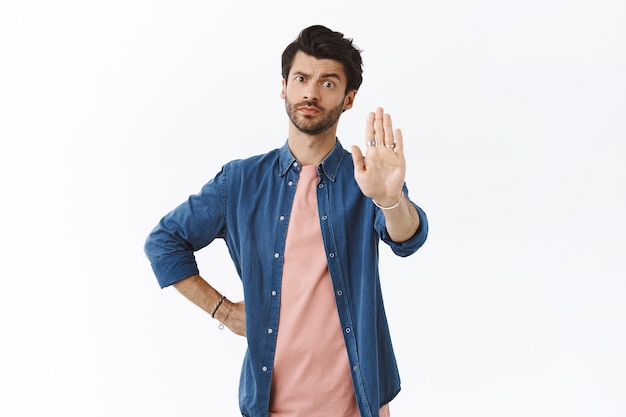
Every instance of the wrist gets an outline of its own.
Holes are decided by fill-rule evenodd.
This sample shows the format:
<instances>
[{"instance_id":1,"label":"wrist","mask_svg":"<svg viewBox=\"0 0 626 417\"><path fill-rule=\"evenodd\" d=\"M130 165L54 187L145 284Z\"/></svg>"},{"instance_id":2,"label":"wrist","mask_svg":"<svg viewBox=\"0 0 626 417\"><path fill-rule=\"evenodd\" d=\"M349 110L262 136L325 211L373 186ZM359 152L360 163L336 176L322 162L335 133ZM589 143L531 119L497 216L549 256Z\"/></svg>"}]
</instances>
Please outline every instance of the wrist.
<instances>
[{"instance_id":1,"label":"wrist","mask_svg":"<svg viewBox=\"0 0 626 417\"><path fill-rule=\"evenodd\" d=\"M383 210L391 210L397 208L400 204L403 198L404 194L402 191L399 198L393 202L388 205L378 203L375 199L372 199L373 204L377 207Z\"/></svg>"},{"instance_id":2,"label":"wrist","mask_svg":"<svg viewBox=\"0 0 626 417\"><path fill-rule=\"evenodd\" d=\"M214 318L217 312L222 305L225 300L226 300L226 296L221 296L218 302L217 301L210 312L211 317Z\"/></svg>"},{"instance_id":3,"label":"wrist","mask_svg":"<svg viewBox=\"0 0 626 417\"><path fill-rule=\"evenodd\" d=\"M226 297L223 302L220 306L215 313L213 317L220 322L219 329L223 329L224 326L233 307L233 303L229 300Z\"/></svg>"}]
</instances>

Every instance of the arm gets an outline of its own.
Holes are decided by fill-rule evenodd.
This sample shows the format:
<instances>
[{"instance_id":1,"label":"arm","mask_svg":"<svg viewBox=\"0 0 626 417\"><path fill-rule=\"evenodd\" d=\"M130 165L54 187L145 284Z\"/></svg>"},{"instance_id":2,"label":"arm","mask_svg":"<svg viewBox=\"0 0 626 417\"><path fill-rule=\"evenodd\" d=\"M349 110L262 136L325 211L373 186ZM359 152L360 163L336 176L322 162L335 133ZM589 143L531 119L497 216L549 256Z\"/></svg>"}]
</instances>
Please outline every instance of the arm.
<instances>
[{"instance_id":1,"label":"arm","mask_svg":"<svg viewBox=\"0 0 626 417\"><path fill-rule=\"evenodd\" d=\"M246 321L243 301L234 303L225 298L220 305L222 295L198 274L195 274L173 284L178 291L188 299L208 313L210 314L214 313L213 317L230 329L234 333L241 336L246 336ZM219 308L215 308L219 305Z\"/></svg>"},{"instance_id":2,"label":"arm","mask_svg":"<svg viewBox=\"0 0 626 417\"><path fill-rule=\"evenodd\" d=\"M144 244L144 249L161 288L172 285L188 299L210 314L238 335L245 335L245 323L244 302L234 303L226 299L215 309L222 295L200 276L194 253L212 242L216 237L220 236L225 226L222 210L222 171L215 178L204 185L200 193L192 196L161 219L157 226L151 231Z\"/></svg>"},{"instance_id":3,"label":"arm","mask_svg":"<svg viewBox=\"0 0 626 417\"><path fill-rule=\"evenodd\" d=\"M385 219L387 231L391 239L398 244L406 241L412 237L417 231L420 225L420 220L416 208L409 201L403 192L397 204L393 204L389 206L378 205L384 207L394 207L392 208L382 208Z\"/></svg>"},{"instance_id":4,"label":"arm","mask_svg":"<svg viewBox=\"0 0 626 417\"><path fill-rule=\"evenodd\" d=\"M366 152L365 157L358 146L352 146L352 153L355 170L355 178L364 195L373 199L374 203L381 208L385 217L387 231L391 239L395 242L401 243L411 238L419 228L420 222L417 211L404 194L402 190L405 181L406 165L403 148L403 138L400 129L393 130L390 116L383 113L382 107L368 115L366 123Z\"/></svg>"}]
</instances>

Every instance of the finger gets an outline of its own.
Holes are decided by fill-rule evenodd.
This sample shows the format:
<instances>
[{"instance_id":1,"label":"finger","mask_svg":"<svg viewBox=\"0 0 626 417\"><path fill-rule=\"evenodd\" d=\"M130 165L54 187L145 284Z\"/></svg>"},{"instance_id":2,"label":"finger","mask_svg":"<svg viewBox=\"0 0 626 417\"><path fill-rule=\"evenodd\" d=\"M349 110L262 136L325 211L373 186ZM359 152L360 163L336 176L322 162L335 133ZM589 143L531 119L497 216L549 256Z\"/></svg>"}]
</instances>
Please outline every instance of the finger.
<instances>
[{"instance_id":1,"label":"finger","mask_svg":"<svg viewBox=\"0 0 626 417\"><path fill-rule=\"evenodd\" d=\"M369 113L366 119L365 135L366 147L371 145L375 143L375 133L374 129L375 119L375 113L371 112L372 113Z\"/></svg>"},{"instance_id":2,"label":"finger","mask_svg":"<svg viewBox=\"0 0 626 417\"><path fill-rule=\"evenodd\" d=\"M384 134L384 142L383 144L387 147L391 147L391 149L394 145L394 134L392 124L391 117L389 114L385 114L383 118Z\"/></svg>"},{"instance_id":3,"label":"finger","mask_svg":"<svg viewBox=\"0 0 626 417\"><path fill-rule=\"evenodd\" d=\"M403 138L401 130L399 128L395 129L395 146L394 151L402 156L403 150Z\"/></svg>"},{"instance_id":4,"label":"finger","mask_svg":"<svg viewBox=\"0 0 626 417\"><path fill-rule=\"evenodd\" d=\"M374 126L375 132L375 140L377 146L384 146L384 124L383 109L379 107L376 109L375 114Z\"/></svg>"},{"instance_id":5,"label":"finger","mask_svg":"<svg viewBox=\"0 0 626 417\"><path fill-rule=\"evenodd\" d=\"M361 150L358 146L354 145L351 148L354 167L355 173L364 171L364 166L363 155Z\"/></svg>"}]
</instances>

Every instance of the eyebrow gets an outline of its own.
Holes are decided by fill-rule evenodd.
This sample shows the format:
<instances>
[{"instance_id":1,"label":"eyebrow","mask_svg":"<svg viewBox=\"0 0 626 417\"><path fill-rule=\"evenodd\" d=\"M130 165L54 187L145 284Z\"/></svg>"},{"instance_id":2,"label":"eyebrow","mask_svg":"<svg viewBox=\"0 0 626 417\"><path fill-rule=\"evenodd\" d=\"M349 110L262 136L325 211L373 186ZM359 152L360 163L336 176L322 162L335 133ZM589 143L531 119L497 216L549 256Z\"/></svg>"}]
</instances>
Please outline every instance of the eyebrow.
<instances>
[{"instance_id":1,"label":"eyebrow","mask_svg":"<svg viewBox=\"0 0 626 417\"><path fill-rule=\"evenodd\" d=\"M324 73L326 74L322 74L320 78L324 79L331 78L341 81L341 77L336 73ZM305 73L301 71L295 71L292 76L303 76L307 78L310 78L310 74Z\"/></svg>"}]
</instances>

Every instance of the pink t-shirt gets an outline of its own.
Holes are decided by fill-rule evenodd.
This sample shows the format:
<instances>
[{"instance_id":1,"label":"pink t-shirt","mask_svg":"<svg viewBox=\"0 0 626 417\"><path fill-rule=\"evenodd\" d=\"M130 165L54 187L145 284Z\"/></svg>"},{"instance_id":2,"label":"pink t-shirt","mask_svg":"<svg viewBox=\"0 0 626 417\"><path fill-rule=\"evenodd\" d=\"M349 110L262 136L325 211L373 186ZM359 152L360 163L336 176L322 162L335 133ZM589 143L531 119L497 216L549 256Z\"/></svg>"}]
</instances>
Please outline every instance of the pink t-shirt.
<instances>
[{"instance_id":1,"label":"pink t-shirt","mask_svg":"<svg viewBox=\"0 0 626 417\"><path fill-rule=\"evenodd\" d=\"M281 293L281 302L269 413L270 417L360 417L354 393L347 353L337 311L333 287L328 268L320 227L317 204L317 193L318 175L316 166L303 166L297 186L286 240ZM381 409L381 417L389 416L388 405Z\"/></svg>"}]
</instances>

